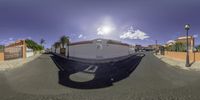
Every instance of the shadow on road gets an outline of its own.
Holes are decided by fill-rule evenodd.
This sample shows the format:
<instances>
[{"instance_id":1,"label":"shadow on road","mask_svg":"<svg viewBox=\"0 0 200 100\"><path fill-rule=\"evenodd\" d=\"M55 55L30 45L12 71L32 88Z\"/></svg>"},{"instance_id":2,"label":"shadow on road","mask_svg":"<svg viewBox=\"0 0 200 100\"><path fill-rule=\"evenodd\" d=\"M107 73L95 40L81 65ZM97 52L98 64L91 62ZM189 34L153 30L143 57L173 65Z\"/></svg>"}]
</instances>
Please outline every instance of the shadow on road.
<instances>
[{"instance_id":1,"label":"shadow on road","mask_svg":"<svg viewBox=\"0 0 200 100\"><path fill-rule=\"evenodd\" d=\"M134 71L140 62L143 57L143 56L140 55L140 56L135 55L118 61L114 61L103 63L98 63L98 61L95 63L88 63L86 59L86 63L73 60L64 59L64 58L54 55L50 57L52 58L52 59L59 69L60 69L58 73L59 80L59 84L69 87L73 88L84 89L91 89L102 88L110 86L112 86L114 82L116 82L126 78ZM74 80L70 78L71 77L69 76L80 72L88 74L94 75L94 78L88 81L83 82L75 81ZM98 67L94 72L90 72L86 71L87 68L92 65L93 66L98 66ZM80 75L80 77L84 77L82 76Z\"/></svg>"}]
</instances>

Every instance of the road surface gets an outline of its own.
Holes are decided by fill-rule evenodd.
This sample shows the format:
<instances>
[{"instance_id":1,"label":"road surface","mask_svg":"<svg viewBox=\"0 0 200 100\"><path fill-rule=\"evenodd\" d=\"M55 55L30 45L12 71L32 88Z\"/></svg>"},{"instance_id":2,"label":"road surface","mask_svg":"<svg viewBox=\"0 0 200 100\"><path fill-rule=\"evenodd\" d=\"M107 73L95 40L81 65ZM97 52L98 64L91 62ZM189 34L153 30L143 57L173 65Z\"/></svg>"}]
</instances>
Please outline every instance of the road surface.
<instances>
[{"instance_id":1,"label":"road surface","mask_svg":"<svg viewBox=\"0 0 200 100\"><path fill-rule=\"evenodd\" d=\"M113 72L108 74L102 72L109 70L114 70L118 73L120 73L120 70L125 71L125 69L115 70L122 67L125 64L121 64L112 63L110 69L108 65L104 65L97 63L92 65L89 63L85 65L89 66L81 69L76 65L77 63L70 65L69 69L63 66L62 62L59 62L57 57L50 54L44 54L37 59L22 66L22 67L12 70L4 72L0 72L0 100L65 100L128 100L190 100L200 100L200 73L198 72L186 71L178 69L166 64L156 57L149 53L145 53L144 57L136 62L131 63L130 61L137 58L132 57L126 62L136 67L127 67L128 70L133 70L130 73L119 79L116 79L115 75L113 75ZM101 87L88 87L88 84L82 85L80 81L84 81L84 83L88 83L86 78L86 82L84 80L77 80L77 74L84 77L85 73L89 74L89 81L97 78L97 82L102 82L103 76L110 76L106 79L110 79L105 83L113 83L109 85L105 85ZM69 75L66 74L66 77L61 71L63 67L64 73L71 72L75 75L70 77L74 81L74 85L62 84L62 82L68 82L67 79L69 79ZM69 70L74 65L77 70ZM92 74L97 75L94 77L90 77ZM84 72L84 75L80 74ZM120 75L124 75L122 72ZM133 63L138 63L136 65ZM79 70L79 72L76 71Z\"/></svg>"}]
</instances>

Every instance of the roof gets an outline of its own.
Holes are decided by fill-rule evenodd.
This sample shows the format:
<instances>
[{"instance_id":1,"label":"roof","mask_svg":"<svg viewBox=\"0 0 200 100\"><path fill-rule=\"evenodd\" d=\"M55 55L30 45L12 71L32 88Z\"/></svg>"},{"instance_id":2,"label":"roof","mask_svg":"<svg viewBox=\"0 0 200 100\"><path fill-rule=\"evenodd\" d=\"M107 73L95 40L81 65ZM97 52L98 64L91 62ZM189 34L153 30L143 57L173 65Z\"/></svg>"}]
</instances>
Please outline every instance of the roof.
<instances>
[{"instance_id":1,"label":"roof","mask_svg":"<svg viewBox=\"0 0 200 100\"><path fill-rule=\"evenodd\" d=\"M74 45L85 44L93 43L93 41L89 40L87 41L81 41L68 44L70 45Z\"/></svg>"},{"instance_id":2,"label":"roof","mask_svg":"<svg viewBox=\"0 0 200 100\"><path fill-rule=\"evenodd\" d=\"M92 40L82 41L70 43L70 45L74 45L87 44L95 42L93 41L103 40L107 41L108 44L115 44L119 45L130 46L129 44L123 43L119 41L114 40L102 39L96 39Z\"/></svg>"},{"instance_id":3,"label":"roof","mask_svg":"<svg viewBox=\"0 0 200 100\"><path fill-rule=\"evenodd\" d=\"M108 40L107 43L110 44L115 44L119 45L130 46L129 44L123 43L118 41L112 40Z\"/></svg>"},{"instance_id":4,"label":"roof","mask_svg":"<svg viewBox=\"0 0 200 100\"><path fill-rule=\"evenodd\" d=\"M10 47L19 46L23 45L23 40L17 40L17 41L6 46L6 47Z\"/></svg>"},{"instance_id":5,"label":"roof","mask_svg":"<svg viewBox=\"0 0 200 100\"><path fill-rule=\"evenodd\" d=\"M179 37L176 39L186 39L187 37L185 36L181 36L183 37ZM188 39L189 38L193 38L193 36L188 36Z\"/></svg>"}]
</instances>

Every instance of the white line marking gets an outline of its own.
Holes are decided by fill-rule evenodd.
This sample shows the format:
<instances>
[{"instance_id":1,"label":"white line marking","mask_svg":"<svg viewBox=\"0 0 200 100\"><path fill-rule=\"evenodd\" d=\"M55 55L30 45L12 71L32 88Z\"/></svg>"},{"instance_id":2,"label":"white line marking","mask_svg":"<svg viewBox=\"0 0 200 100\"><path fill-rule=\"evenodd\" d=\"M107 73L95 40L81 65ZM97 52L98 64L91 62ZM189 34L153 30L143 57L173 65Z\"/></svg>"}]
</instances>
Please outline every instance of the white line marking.
<instances>
[{"instance_id":1,"label":"white line marking","mask_svg":"<svg viewBox=\"0 0 200 100\"><path fill-rule=\"evenodd\" d=\"M95 73L98 68L99 67L95 65L91 65L83 71L93 73Z\"/></svg>"}]
</instances>

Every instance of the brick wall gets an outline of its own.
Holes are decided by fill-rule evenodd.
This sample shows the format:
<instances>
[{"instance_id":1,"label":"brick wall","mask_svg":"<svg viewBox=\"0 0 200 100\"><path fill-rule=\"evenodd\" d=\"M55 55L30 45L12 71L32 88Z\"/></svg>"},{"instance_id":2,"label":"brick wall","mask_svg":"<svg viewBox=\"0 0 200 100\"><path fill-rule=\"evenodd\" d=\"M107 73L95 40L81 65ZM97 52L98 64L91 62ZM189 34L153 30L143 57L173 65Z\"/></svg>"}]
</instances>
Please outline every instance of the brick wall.
<instances>
[{"instance_id":1,"label":"brick wall","mask_svg":"<svg viewBox=\"0 0 200 100\"><path fill-rule=\"evenodd\" d=\"M165 56L173 59L184 61L186 60L186 52L179 52L165 51ZM194 61L200 62L200 52L189 52L189 56L190 62L196 62Z\"/></svg>"},{"instance_id":2,"label":"brick wall","mask_svg":"<svg viewBox=\"0 0 200 100\"><path fill-rule=\"evenodd\" d=\"M4 61L4 53L2 52L0 52L0 61Z\"/></svg>"}]
</instances>

